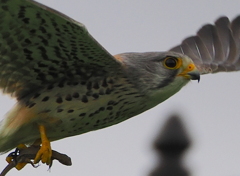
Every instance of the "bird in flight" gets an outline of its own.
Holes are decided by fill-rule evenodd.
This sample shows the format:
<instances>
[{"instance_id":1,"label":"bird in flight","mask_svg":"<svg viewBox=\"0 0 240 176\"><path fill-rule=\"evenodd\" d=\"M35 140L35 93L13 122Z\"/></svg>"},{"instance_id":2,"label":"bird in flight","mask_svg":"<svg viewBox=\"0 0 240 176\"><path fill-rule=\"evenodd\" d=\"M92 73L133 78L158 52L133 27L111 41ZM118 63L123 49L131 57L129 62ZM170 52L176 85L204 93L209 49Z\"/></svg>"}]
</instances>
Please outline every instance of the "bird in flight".
<instances>
[{"instance_id":1,"label":"bird in flight","mask_svg":"<svg viewBox=\"0 0 240 176\"><path fill-rule=\"evenodd\" d=\"M141 113L161 103L176 93L191 80L201 80L199 75L220 72L240 71L240 15L231 21L226 17L219 18L213 26L209 24L202 27L195 36L187 38L179 45L165 52L125 53L113 56L104 49L88 32L84 25L50 8L31 0L0 0L0 88L4 94L8 94L17 100L16 104L6 115L0 123L0 152L4 153L22 144L41 146L35 158L34 163L42 162L50 165L52 153L50 142L64 138L100 129L117 124ZM26 163L19 163L15 168L22 169Z\"/></svg>"}]
</instances>

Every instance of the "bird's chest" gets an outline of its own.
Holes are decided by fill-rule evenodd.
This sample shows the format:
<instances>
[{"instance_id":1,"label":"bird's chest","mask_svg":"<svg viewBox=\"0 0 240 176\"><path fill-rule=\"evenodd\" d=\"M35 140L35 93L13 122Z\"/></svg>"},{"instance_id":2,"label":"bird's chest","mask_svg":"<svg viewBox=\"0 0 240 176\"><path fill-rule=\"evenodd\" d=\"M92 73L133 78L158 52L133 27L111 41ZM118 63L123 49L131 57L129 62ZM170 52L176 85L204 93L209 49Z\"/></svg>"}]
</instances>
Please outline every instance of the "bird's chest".
<instances>
[{"instance_id":1,"label":"bird's chest","mask_svg":"<svg viewBox=\"0 0 240 176\"><path fill-rule=\"evenodd\" d=\"M47 127L50 132L49 137L55 139L65 136L70 136L79 134L113 125L125 120L140 113L145 109L143 101L143 96L130 84L129 84L124 80L114 80L110 78L107 78L102 80L74 83L65 83L54 85L50 85L42 91L37 93L26 103L28 107L34 111L36 115L34 121L38 123L42 123Z\"/></svg>"}]
</instances>

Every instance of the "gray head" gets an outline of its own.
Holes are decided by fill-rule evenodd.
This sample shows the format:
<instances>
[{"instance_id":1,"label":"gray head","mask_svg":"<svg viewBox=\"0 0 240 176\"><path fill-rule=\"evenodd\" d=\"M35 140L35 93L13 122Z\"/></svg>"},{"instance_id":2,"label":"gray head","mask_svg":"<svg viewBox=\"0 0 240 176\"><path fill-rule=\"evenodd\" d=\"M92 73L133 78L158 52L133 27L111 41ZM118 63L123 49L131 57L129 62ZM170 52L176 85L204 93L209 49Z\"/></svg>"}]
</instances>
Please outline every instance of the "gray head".
<instances>
[{"instance_id":1,"label":"gray head","mask_svg":"<svg viewBox=\"0 0 240 176\"><path fill-rule=\"evenodd\" d=\"M150 96L150 97L155 96L159 97L160 95L163 101L177 92L185 85L191 80L200 80L200 74L194 64L192 60L187 56L179 53L171 52L148 52L146 53L125 53L114 56L117 60L121 62L124 68L126 75L131 82L143 93Z\"/></svg>"}]
</instances>

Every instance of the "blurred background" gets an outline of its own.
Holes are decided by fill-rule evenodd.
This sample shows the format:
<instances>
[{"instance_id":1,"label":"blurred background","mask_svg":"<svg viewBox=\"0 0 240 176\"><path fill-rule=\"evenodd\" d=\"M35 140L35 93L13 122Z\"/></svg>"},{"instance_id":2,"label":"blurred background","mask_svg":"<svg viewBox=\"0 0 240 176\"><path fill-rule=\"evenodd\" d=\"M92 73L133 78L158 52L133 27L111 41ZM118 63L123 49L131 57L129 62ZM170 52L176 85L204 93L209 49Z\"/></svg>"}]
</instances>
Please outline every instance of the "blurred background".
<instances>
[{"instance_id":1,"label":"blurred background","mask_svg":"<svg viewBox=\"0 0 240 176\"><path fill-rule=\"evenodd\" d=\"M65 139L52 143L52 149L71 156L73 164L70 168L55 162L48 174L48 167L42 164L36 170L29 165L21 171L12 170L7 176L22 175L26 176L35 175L68 175L95 176L99 175L110 176L148 176L155 167L157 160L156 153L153 149L153 142L170 114L181 113L182 120L192 141L192 145L185 155L184 160L185 165L193 176L240 176L240 72L238 73L224 73L202 76L199 84L195 81L191 82L178 93L165 102L146 112L122 123L105 129ZM95 39L113 55L120 53L127 52L165 51L178 44L186 37L194 35L201 26L207 23L212 23L219 17L224 15L232 19L240 14L240 1L236 0L220 1L198 0L187 0L183 1L171 0L123 0L119 1L105 0L67 0L37 0L59 11L86 25L89 31ZM6 96L0 95L0 118L14 105L15 101ZM1 155L0 160L0 170L4 168L6 164L5 159L6 155Z\"/></svg>"}]
</instances>

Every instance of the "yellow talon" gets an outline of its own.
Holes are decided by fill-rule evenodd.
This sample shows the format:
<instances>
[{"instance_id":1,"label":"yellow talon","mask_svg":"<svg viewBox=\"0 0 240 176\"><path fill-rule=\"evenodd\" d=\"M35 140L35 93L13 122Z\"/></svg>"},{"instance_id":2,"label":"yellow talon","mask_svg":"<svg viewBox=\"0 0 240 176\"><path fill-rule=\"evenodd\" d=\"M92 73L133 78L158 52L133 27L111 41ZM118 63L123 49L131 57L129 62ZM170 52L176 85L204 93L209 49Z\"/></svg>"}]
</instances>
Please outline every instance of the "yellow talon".
<instances>
[{"instance_id":1,"label":"yellow talon","mask_svg":"<svg viewBox=\"0 0 240 176\"><path fill-rule=\"evenodd\" d=\"M18 170L20 170L24 167L26 167L24 166L28 163L19 163L14 167ZM28 147L24 144L20 144L16 147L19 149L27 148Z\"/></svg>"},{"instance_id":2,"label":"yellow talon","mask_svg":"<svg viewBox=\"0 0 240 176\"><path fill-rule=\"evenodd\" d=\"M13 159L13 157L12 156L8 156L7 158L6 156L6 161L9 163L11 163Z\"/></svg>"},{"instance_id":3,"label":"yellow talon","mask_svg":"<svg viewBox=\"0 0 240 176\"><path fill-rule=\"evenodd\" d=\"M52 152L50 144L50 142L47 137L45 127L43 125L39 125L39 128L41 140L41 144L42 144L39 150L36 155L34 160L34 164L38 163L41 159L42 163L46 163L46 164L51 166L52 162L51 156L52 158ZM29 162L23 162L21 163L16 163L18 164L14 167L18 170L20 170ZM10 156L6 157L6 161L9 163L13 162L15 158L14 155L8 155ZM17 146L17 148L15 152L20 149L28 148L27 147L27 146L23 144L21 144ZM32 162L29 159L30 163Z\"/></svg>"},{"instance_id":4,"label":"yellow talon","mask_svg":"<svg viewBox=\"0 0 240 176\"><path fill-rule=\"evenodd\" d=\"M19 163L14 167L18 170L21 170L27 163ZM9 163L11 163L14 159L15 158L11 156L7 156L9 157L6 157L6 161ZM23 144L20 144L16 147L19 149L27 148L27 146Z\"/></svg>"},{"instance_id":5,"label":"yellow talon","mask_svg":"<svg viewBox=\"0 0 240 176\"><path fill-rule=\"evenodd\" d=\"M26 167L24 166L28 163L19 163L14 167L18 170L20 170L24 167Z\"/></svg>"},{"instance_id":6,"label":"yellow talon","mask_svg":"<svg viewBox=\"0 0 240 176\"><path fill-rule=\"evenodd\" d=\"M42 163L47 163L45 164L50 165L52 161L51 156L52 158L52 152L50 144L50 142L47 137L45 127L43 125L39 125L39 129L41 138L41 141L42 145L40 149L36 155L35 159L34 160L34 164L38 163L41 159Z\"/></svg>"},{"instance_id":7,"label":"yellow talon","mask_svg":"<svg viewBox=\"0 0 240 176\"><path fill-rule=\"evenodd\" d=\"M20 144L16 147L19 149L23 149L28 147L24 144Z\"/></svg>"}]
</instances>

